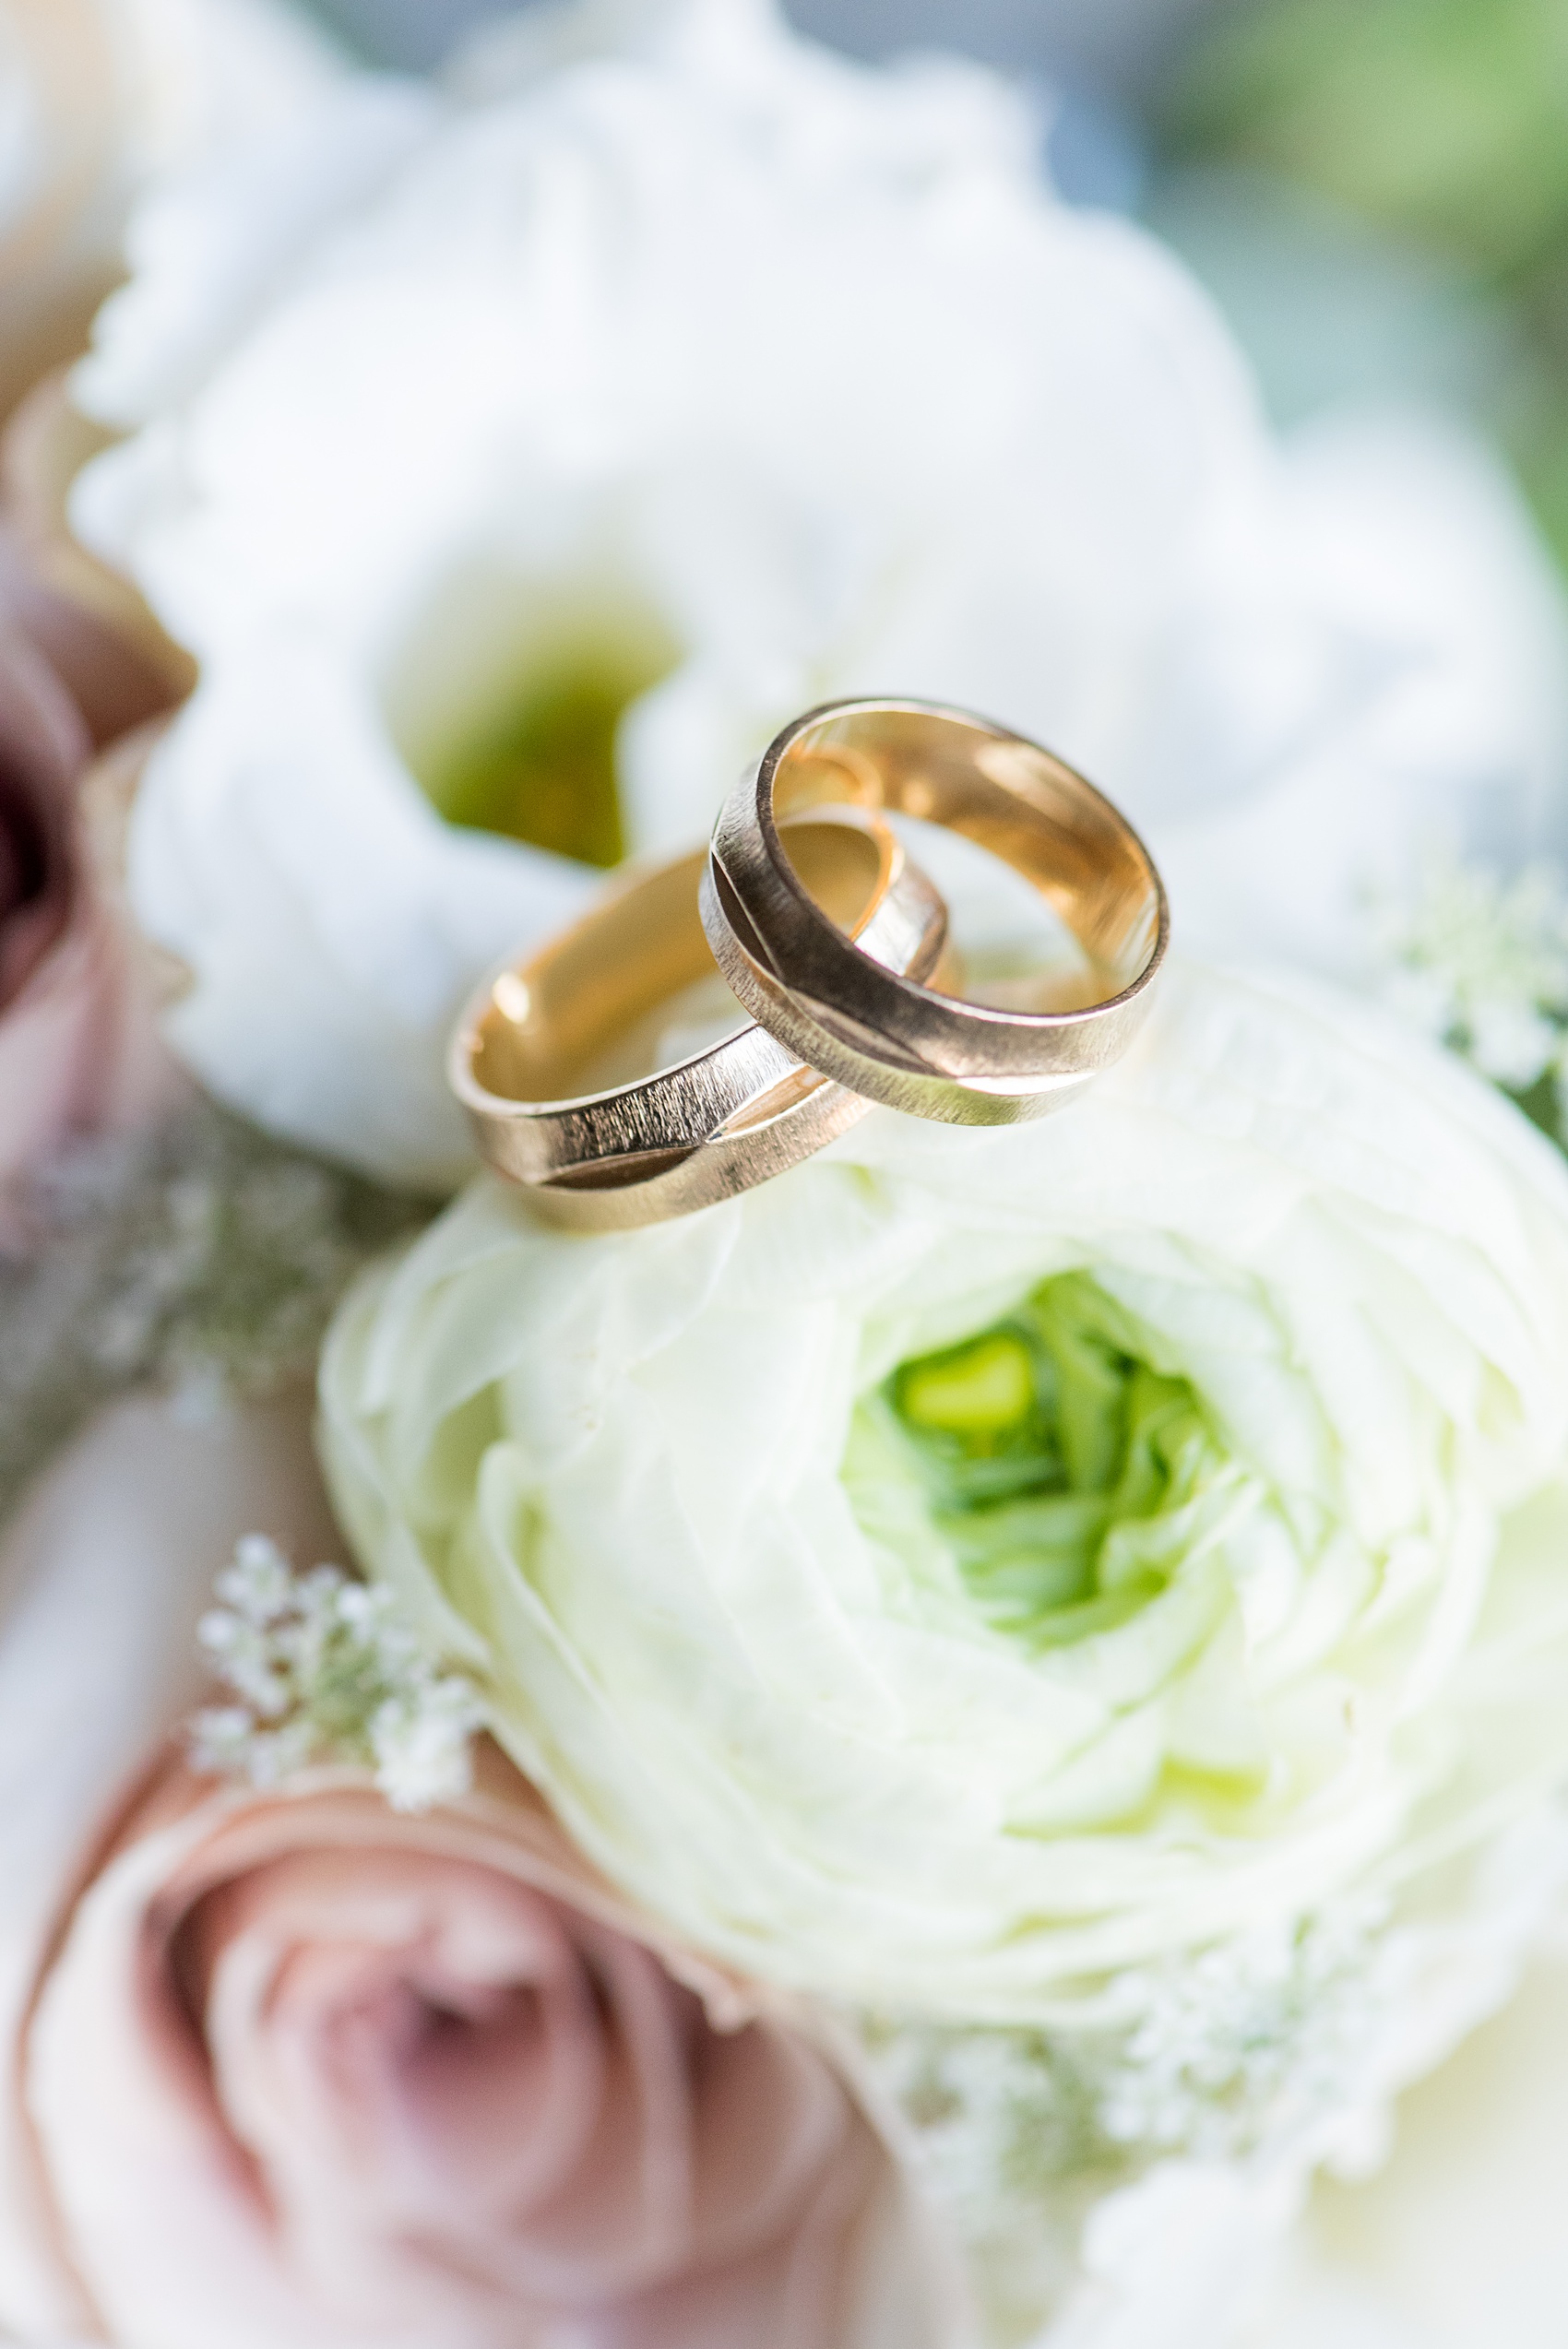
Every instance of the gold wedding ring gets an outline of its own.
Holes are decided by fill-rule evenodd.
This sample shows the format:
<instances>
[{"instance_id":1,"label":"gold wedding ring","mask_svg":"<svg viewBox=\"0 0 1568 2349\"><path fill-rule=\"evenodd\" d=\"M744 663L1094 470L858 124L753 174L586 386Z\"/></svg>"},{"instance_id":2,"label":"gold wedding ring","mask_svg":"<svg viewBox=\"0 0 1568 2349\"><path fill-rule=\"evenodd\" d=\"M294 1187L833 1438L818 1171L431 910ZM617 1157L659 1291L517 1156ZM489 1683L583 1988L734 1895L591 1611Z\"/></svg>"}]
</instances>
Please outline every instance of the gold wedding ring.
<instances>
[{"instance_id":1,"label":"gold wedding ring","mask_svg":"<svg viewBox=\"0 0 1568 2349\"><path fill-rule=\"evenodd\" d=\"M962 711L897 697L826 704L788 725L728 800L715 825L701 910L714 956L736 997L778 1040L845 1087L897 1109L955 1123L996 1124L1035 1118L1072 1095L1124 1051L1146 1011L1170 931L1164 887L1147 851L1116 809L1076 772L1032 742ZM921 981L931 975L873 960L812 898L785 851L781 825L832 804L901 813L965 835L1025 876L1076 941L1088 974L1087 999L1065 1009L1020 1011L958 999Z\"/></svg>"},{"instance_id":2,"label":"gold wedding ring","mask_svg":"<svg viewBox=\"0 0 1568 2349\"><path fill-rule=\"evenodd\" d=\"M469 1112L485 1159L520 1185L547 1221L576 1229L624 1228L683 1214L741 1192L808 1157L865 1113L870 1103L825 1077L749 1017L722 989L704 934L697 896L707 852L632 874L571 928L491 981L475 998L453 1035L448 1081ZM786 826L778 836L780 862L827 926L855 938L868 961L928 978L938 968L947 932L944 902L875 816L844 809ZM685 992L707 980L725 1033L641 1075Z\"/></svg>"}]
</instances>

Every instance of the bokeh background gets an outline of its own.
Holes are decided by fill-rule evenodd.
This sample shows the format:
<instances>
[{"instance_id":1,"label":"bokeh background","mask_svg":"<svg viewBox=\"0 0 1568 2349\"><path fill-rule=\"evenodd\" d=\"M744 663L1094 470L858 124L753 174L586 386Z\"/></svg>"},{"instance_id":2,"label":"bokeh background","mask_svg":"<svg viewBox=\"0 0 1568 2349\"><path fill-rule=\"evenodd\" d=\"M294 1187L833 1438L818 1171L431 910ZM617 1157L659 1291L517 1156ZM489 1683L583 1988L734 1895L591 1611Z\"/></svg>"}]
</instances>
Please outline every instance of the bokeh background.
<instances>
[{"instance_id":1,"label":"bokeh background","mask_svg":"<svg viewBox=\"0 0 1568 2349\"><path fill-rule=\"evenodd\" d=\"M915 47L956 48L1014 71L1069 74L1103 91L1117 92L1145 87L1170 44L1179 42L1183 27L1216 6L1216 0L786 0L786 13L800 29L852 53L875 58ZM436 64L457 34L509 11L502 0L313 0L315 11L352 42L363 55L418 68Z\"/></svg>"},{"instance_id":2,"label":"bokeh background","mask_svg":"<svg viewBox=\"0 0 1568 2349\"><path fill-rule=\"evenodd\" d=\"M1184 255L1211 290L1252 355L1272 413L1288 425L1348 397L1422 401L1478 423L1504 448L1559 558L1568 564L1568 0L786 0L799 28L852 53L876 58L932 46L963 50L1038 85L1049 167L1067 199L1143 215ZM494 0L313 0L315 10L366 59L428 68L463 34L508 9Z\"/></svg>"}]
</instances>

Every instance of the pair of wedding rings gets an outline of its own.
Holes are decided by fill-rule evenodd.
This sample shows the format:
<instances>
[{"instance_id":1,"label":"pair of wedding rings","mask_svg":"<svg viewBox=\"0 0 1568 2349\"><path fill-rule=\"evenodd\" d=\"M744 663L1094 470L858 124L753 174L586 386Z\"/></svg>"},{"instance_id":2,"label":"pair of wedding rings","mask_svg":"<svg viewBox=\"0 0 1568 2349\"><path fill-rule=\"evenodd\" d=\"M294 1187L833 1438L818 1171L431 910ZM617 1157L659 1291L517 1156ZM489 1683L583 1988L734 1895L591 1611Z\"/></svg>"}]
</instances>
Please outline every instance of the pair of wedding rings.
<instances>
[{"instance_id":1,"label":"pair of wedding rings","mask_svg":"<svg viewBox=\"0 0 1568 2349\"><path fill-rule=\"evenodd\" d=\"M1070 1097L1124 1051L1146 1011L1169 936L1166 896L1151 858L1118 811L1069 766L1025 739L960 711L900 698L827 704L788 725L723 806L708 848L627 876L575 926L487 984L453 1036L448 1074L491 1165L520 1185L548 1221L585 1230L661 1221L740 1193L812 1155L877 1103L949 1122L992 1125L1034 1118ZM947 938L947 906L885 817L902 814L968 837L1030 883L1071 945L1072 976L1045 1007L971 998ZM717 1035L692 1032L704 982L719 1001Z\"/></svg>"}]
</instances>

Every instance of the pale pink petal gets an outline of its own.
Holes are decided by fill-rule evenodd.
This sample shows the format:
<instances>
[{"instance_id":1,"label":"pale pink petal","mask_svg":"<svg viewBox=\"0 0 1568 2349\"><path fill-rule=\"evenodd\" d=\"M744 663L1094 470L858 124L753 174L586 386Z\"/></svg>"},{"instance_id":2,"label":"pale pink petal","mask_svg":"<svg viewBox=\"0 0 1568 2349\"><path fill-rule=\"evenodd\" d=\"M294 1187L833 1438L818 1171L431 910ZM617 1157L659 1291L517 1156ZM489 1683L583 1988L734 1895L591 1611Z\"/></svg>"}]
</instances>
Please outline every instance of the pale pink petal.
<instances>
[{"instance_id":1,"label":"pale pink petal","mask_svg":"<svg viewBox=\"0 0 1568 2349\"><path fill-rule=\"evenodd\" d=\"M89 777L93 749L169 705L170 684L140 649L106 623L50 590L24 555L15 534L0 524L0 1247L18 1249L31 1237L25 1202L29 1179L74 1137L120 1130L156 1115L172 1101L182 1083L157 1035L155 989L150 966L118 900L111 831L97 813L130 789L146 746L137 742Z\"/></svg>"},{"instance_id":2,"label":"pale pink petal","mask_svg":"<svg viewBox=\"0 0 1568 2349\"><path fill-rule=\"evenodd\" d=\"M77 599L48 586L39 558L30 557L22 533L0 520L0 640L23 635L45 659L77 712L90 745L101 750L168 711L179 695L176 680L168 662L152 658L140 637L114 625Z\"/></svg>"},{"instance_id":3,"label":"pale pink petal","mask_svg":"<svg viewBox=\"0 0 1568 2349\"><path fill-rule=\"evenodd\" d=\"M237 1535L265 1530L304 1562L334 1553L298 1405L250 1411L212 1430L182 1429L156 1404L130 1404L103 1418L46 1477L0 1547L0 1785L7 1897L0 1934L0 1994L17 2058L0 2110L0 2332L101 2335L120 2349L951 2349L968 2337L945 2237L914 2195L849 2051L819 2020L668 1945L596 1876L508 1762L484 1744L471 1796L423 1819L395 1813L357 1773L325 1772L271 1797L199 1778L162 1734L200 1698L195 1623Z\"/></svg>"},{"instance_id":4,"label":"pale pink petal","mask_svg":"<svg viewBox=\"0 0 1568 2349\"><path fill-rule=\"evenodd\" d=\"M263 1529L306 1559L338 1547L317 1478L310 1440L310 1398L300 1394L194 1428L177 1421L164 1404L138 1398L113 1407L60 1456L0 1537L0 2043L15 2046L53 1925L147 1754L197 1699L202 1686L194 1627L210 1599L213 1576L243 1533ZM81 2299L61 2251L13 2099L0 2099L0 2331L73 2330L81 2320Z\"/></svg>"},{"instance_id":5,"label":"pale pink petal","mask_svg":"<svg viewBox=\"0 0 1568 2349\"><path fill-rule=\"evenodd\" d=\"M28 2096L62 2232L109 2332L124 2349L267 2349L360 2343L422 2349L913 2349L958 2338L948 2278L921 2243L898 2167L826 2051L780 2016L724 2032L645 1944L558 1895L582 1870L529 1791L492 1754L484 1791L424 1821L397 1816L369 1792L329 1781L287 1797L213 1796L173 1764L82 1902L42 1992L28 2049Z\"/></svg>"}]
</instances>

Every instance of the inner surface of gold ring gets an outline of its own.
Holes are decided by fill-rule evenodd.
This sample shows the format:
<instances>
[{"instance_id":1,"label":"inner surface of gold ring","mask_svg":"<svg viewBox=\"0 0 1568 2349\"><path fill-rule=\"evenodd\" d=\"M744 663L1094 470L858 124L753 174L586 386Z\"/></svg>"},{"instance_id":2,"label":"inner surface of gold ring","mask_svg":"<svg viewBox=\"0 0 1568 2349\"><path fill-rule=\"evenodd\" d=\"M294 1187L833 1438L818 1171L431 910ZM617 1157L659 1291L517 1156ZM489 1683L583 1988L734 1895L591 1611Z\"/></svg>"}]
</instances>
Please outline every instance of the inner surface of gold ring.
<instances>
[{"instance_id":1,"label":"inner surface of gold ring","mask_svg":"<svg viewBox=\"0 0 1568 2349\"><path fill-rule=\"evenodd\" d=\"M686 988L717 973L699 918L697 890L707 852L701 848L666 865L636 874L526 963L494 980L469 1046L469 1067L476 1085L497 1100L563 1109L612 1098L629 1079L600 1083L597 1065L608 1051L636 1062L640 1041L651 1049L666 1006ZM860 935L885 900L902 857L897 840L885 826L873 823L787 819L779 836L784 857L809 900L846 936ZM666 1073L642 1061L639 1082ZM743 1028L750 1015L737 1003L733 1026Z\"/></svg>"},{"instance_id":2,"label":"inner surface of gold ring","mask_svg":"<svg viewBox=\"0 0 1568 2349\"><path fill-rule=\"evenodd\" d=\"M1029 880L1075 935L1104 981L1102 1002L1134 986L1146 968L1158 943L1164 902L1156 871L1142 843L1111 803L1061 760L1023 738L980 733L975 719L916 706L856 707L805 725L786 745L772 773L772 813L778 825L831 803L900 813L967 836Z\"/></svg>"},{"instance_id":3,"label":"inner surface of gold ring","mask_svg":"<svg viewBox=\"0 0 1568 2349\"><path fill-rule=\"evenodd\" d=\"M724 804L714 829L702 914L715 955L734 993L772 1034L841 1084L897 1109L956 1123L1003 1123L1040 1115L1121 1055L1144 1018L1169 936L1165 893L1151 858L1123 817L1090 783L1042 747L968 713L898 696L827 704L788 725ZM1070 1002L1017 1009L944 992L944 979L875 962L823 916L795 878L782 848L781 824L834 806L919 818L968 838L1025 878L1071 934L1084 965L1084 984Z\"/></svg>"},{"instance_id":4,"label":"inner surface of gold ring","mask_svg":"<svg viewBox=\"0 0 1568 2349\"><path fill-rule=\"evenodd\" d=\"M707 858L703 850L629 876L575 925L481 989L454 1032L446 1067L489 1164L520 1185L543 1218L576 1230L620 1228L658 1221L735 1196L808 1157L861 1117L868 1106L756 1023L724 988L702 924L698 894ZM781 868L844 942L858 936L871 958L928 977L936 969L946 940L946 905L882 819L851 807L788 823L779 837ZM671 1021L695 1017L699 1046L675 1058Z\"/></svg>"}]
</instances>

